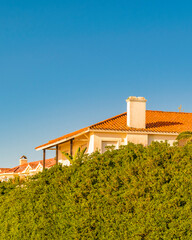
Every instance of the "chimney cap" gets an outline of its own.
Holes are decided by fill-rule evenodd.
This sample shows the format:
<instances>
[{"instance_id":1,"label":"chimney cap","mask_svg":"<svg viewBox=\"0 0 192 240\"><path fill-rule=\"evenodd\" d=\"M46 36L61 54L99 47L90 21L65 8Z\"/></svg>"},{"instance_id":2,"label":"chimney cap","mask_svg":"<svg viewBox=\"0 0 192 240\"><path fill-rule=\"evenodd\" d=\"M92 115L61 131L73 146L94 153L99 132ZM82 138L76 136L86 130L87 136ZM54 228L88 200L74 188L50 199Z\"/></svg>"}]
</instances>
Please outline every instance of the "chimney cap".
<instances>
[{"instance_id":1,"label":"chimney cap","mask_svg":"<svg viewBox=\"0 0 192 240\"><path fill-rule=\"evenodd\" d=\"M127 102L131 101L142 102L146 102L148 101L144 98L146 97L141 97L131 96L127 98L126 101Z\"/></svg>"},{"instance_id":2,"label":"chimney cap","mask_svg":"<svg viewBox=\"0 0 192 240\"><path fill-rule=\"evenodd\" d=\"M27 158L24 154L21 158L20 156L20 159L27 159Z\"/></svg>"}]
</instances>

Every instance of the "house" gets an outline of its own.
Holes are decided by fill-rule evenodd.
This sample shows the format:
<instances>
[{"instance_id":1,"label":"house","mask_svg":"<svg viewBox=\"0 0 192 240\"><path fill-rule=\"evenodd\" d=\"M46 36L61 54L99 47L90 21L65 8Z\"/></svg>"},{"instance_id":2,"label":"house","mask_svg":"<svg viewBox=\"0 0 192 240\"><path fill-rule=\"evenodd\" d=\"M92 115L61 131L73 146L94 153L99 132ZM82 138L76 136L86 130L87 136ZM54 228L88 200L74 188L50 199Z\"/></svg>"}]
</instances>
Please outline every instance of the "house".
<instances>
[{"instance_id":1,"label":"house","mask_svg":"<svg viewBox=\"0 0 192 240\"><path fill-rule=\"evenodd\" d=\"M146 99L143 97L130 97L126 100L127 104L127 111L121 114L84 128L49 141L41 146L36 147L36 151L43 150L43 165L45 168L46 150L56 150L56 163L60 162L66 165L71 164L61 152L66 152L72 155L80 147L82 148L87 147L87 153L89 154L97 150L103 153L106 146L114 145L117 149L121 145L125 145L129 142L132 142L136 144L143 144L145 147L154 141L164 141L166 140L172 145L175 141L179 133L187 130L192 131L192 113L158 111L146 110Z\"/></svg>"},{"instance_id":2,"label":"house","mask_svg":"<svg viewBox=\"0 0 192 240\"><path fill-rule=\"evenodd\" d=\"M43 170L43 162L42 160L28 163L27 157L26 156L22 156L19 161L21 163L17 166L12 168L1 168L2 171L0 171L0 181L6 181L17 176L21 177L19 178L24 178L27 176L31 176ZM46 159L45 162L45 168L49 168L53 166L56 162L54 158L50 159Z\"/></svg>"}]
</instances>

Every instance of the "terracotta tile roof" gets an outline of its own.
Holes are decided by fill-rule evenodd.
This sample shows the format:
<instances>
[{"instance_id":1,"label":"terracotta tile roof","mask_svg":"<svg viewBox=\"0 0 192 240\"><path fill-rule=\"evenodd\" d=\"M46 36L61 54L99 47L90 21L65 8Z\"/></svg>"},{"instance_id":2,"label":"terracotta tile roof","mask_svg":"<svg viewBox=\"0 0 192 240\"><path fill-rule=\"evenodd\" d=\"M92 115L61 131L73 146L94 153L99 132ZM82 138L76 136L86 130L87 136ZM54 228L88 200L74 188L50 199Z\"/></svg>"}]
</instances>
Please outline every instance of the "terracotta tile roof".
<instances>
[{"instance_id":1,"label":"terracotta tile roof","mask_svg":"<svg viewBox=\"0 0 192 240\"><path fill-rule=\"evenodd\" d=\"M192 131L192 113L177 112L173 112L153 111L147 111L147 117L146 121L147 125L146 124L147 131L161 132L180 133L187 130Z\"/></svg>"},{"instance_id":2,"label":"terracotta tile roof","mask_svg":"<svg viewBox=\"0 0 192 240\"><path fill-rule=\"evenodd\" d=\"M9 170L11 168L0 168L0 173L3 173Z\"/></svg>"},{"instance_id":3,"label":"terracotta tile roof","mask_svg":"<svg viewBox=\"0 0 192 240\"><path fill-rule=\"evenodd\" d=\"M145 129L137 128L131 128L127 126L127 114L126 112L92 125L86 128L81 129L79 130L55 139L50 141L49 142L38 147L36 149L43 147L74 136L79 133L82 133L87 130L96 130L127 131L132 131L139 132L137 131L148 132L156 132L179 133L188 130L192 131L192 113L175 112L171 112L157 111L147 110L146 113L146 127Z\"/></svg>"},{"instance_id":4,"label":"terracotta tile roof","mask_svg":"<svg viewBox=\"0 0 192 240\"><path fill-rule=\"evenodd\" d=\"M127 126L127 114L126 112L124 113L90 126L90 129L104 130L108 130L129 131L133 131L154 132L160 132L179 133L188 130L192 130L192 113L175 112L171 112L155 111L147 110L146 113L146 127L145 129L137 128L131 128Z\"/></svg>"},{"instance_id":5,"label":"terracotta tile roof","mask_svg":"<svg viewBox=\"0 0 192 240\"><path fill-rule=\"evenodd\" d=\"M36 168L40 162L43 166L43 160L41 160L39 161L31 162L20 165L13 168L11 168L4 172L5 173L20 173L24 171L28 166L28 165L31 166L32 170ZM56 162L54 158L50 158L52 159L46 159L45 162L45 166L46 168L50 165L52 164L53 166Z\"/></svg>"},{"instance_id":6,"label":"terracotta tile roof","mask_svg":"<svg viewBox=\"0 0 192 240\"><path fill-rule=\"evenodd\" d=\"M52 144L59 141L64 139L69 138L85 131L89 129L89 127L85 127L87 128L83 128L74 132L70 133L58 138L51 140L47 143L37 147L34 149L37 149L41 147L48 146L46 145Z\"/></svg>"},{"instance_id":7,"label":"terracotta tile roof","mask_svg":"<svg viewBox=\"0 0 192 240\"><path fill-rule=\"evenodd\" d=\"M49 168L55 165L55 163L56 162L52 163L46 166L46 168Z\"/></svg>"}]
</instances>

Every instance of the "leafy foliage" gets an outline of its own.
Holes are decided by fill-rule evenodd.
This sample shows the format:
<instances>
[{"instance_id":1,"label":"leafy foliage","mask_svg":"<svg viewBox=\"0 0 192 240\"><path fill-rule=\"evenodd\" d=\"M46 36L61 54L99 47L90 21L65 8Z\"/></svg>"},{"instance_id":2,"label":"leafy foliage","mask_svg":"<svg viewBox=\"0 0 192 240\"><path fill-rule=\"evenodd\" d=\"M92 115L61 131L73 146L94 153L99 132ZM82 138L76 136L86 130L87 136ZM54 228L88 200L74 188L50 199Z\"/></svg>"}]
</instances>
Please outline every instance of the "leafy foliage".
<instances>
[{"instance_id":1,"label":"leafy foliage","mask_svg":"<svg viewBox=\"0 0 192 240\"><path fill-rule=\"evenodd\" d=\"M91 155L85 155L81 164L68 167L56 166L35 176L21 185L13 185L11 190L9 183L0 183L0 189L4 186L9 190L0 195L0 239L64 239L68 240L73 239L81 239L85 240L90 239L124 239L145 240L150 239L154 240L159 239L192 239L192 145L189 144L183 147L171 147L166 143L160 143L154 142L148 147L144 147L140 145L129 144L117 150L109 150L102 154L97 152Z\"/></svg>"},{"instance_id":2,"label":"leafy foliage","mask_svg":"<svg viewBox=\"0 0 192 240\"><path fill-rule=\"evenodd\" d=\"M66 158L70 161L70 164L76 164L80 162L82 162L84 155L87 149L87 147L85 147L82 151L80 147L79 147L74 155L75 156L72 156L66 152L62 152L63 155L67 157Z\"/></svg>"},{"instance_id":3,"label":"leafy foliage","mask_svg":"<svg viewBox=\"0 0 192 240\"><path fill-rule=\"evenodd\" d=\"M192 140L192 132L190 131L186 131L181 133L177 136L177 140L187 140L187 142L191 142Z\"/></svg>"}]
</instances>

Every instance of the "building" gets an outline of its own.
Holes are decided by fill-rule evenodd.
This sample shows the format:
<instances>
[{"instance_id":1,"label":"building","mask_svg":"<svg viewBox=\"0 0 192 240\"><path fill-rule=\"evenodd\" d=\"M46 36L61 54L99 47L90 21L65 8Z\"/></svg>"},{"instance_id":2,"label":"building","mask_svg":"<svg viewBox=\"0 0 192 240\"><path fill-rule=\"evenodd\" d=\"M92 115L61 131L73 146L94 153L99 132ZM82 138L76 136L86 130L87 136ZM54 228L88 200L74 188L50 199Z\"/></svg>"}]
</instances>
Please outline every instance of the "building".
<instances>
[{"instance_id":1,"label":"building","mask_svg":"<svg viewBox=\"0 0 192 240\"><path fill-rule=\"evenodd\" d=\"M56 150L56 163L60 162L66 165L71 164L61 152L66 152L72 155L80 147L82 148L87 147L87 153L89 154L97 150L103 153L106 146L114 145L117 149L121 145L125 145L129 142L132 142L136 144L142 144L145 146L149 145L153 141L164 141L166 140L172 145L179 133L187 130L192 131L192 113L158 111L146 110L146 99L143 97L130 97L126 100L127 104L127 111L121 114L84 128L55 139L51 140L35 149L38 151L43 149L43 164L45 168L46 150Z\"/></svg>"},{"instance_id":2,"label":"building","mask_svg":"<svg viewBox=\"0 0 192 240\"><path fill-rule=\"evenodd\" d=\"M22 156L19 161L19 165L15 167L11 168L1 168L0 171L0 181L7 181L12 178L19 176L21 179L27 177L27 176L31 176L43 170L43 163L42 159L41 161L29 162L29 164L26 156ZM53 166L56 162L54 158L50 159L46 159L45 164L45 168L49 168Z\"/></svg>"}]
</instances>

